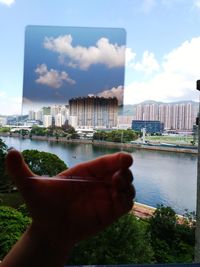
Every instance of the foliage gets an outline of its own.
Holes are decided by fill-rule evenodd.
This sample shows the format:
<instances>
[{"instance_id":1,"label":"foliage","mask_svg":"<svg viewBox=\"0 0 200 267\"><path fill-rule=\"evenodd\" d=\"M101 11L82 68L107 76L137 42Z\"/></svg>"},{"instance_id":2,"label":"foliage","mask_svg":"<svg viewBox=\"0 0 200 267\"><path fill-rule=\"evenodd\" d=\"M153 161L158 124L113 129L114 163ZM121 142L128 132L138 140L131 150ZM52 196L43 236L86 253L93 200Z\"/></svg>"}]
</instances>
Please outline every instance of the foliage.
<instances>
[{"instance_id":1,"label":"foliage","mask_svg":"<svg viewBox=\"0 0 200 267\"><path fill-rule=\"evenodd\" d=\"M130 129L126 130L122 130L104 131L98 131L95 133L94 134L93 139L96 140L106 141L117 142L128 142L136 140L138 138L138 134L134 131Z\"/></svg>"},{"instance_id":2,"label":"foliage","mask_svg":"<svg viewBox=\"0 0 200 267\"><path fill-rule=\"evenodd\" d=\"M0 205L5 206L9 206L15 208L17 208L24 202L22 197L20 193L17 191L8 193L3 192L5 193L0 193Z\"/></svg>"},{"instance_id":3,"label":"foliage","mask_svg":"<svg viewBox=\"0 0 200 267\"><path fill-rule=\"evenodd\" d=\"M5 167L5 160L7 152L7 145L2 141L4 140L0 139L0 193L7 192L11 192L13 188L13 184L10 177L6 174Z\"/></svg>"},{"instance_id":4,"label":"foliage","mask_svg":"<svg viewBox=\"0 0 200 267\"><path fill-rule=\"evenodd\" d=\"M83 241L76 245L69 260L68 264L73 265L110 264L120 264L147 263L151 263L153 258L153 252L150 244L150 240L149 236L146 232L146 228L143 222L139 220L132 214L127 214L122 217L115 223L106 229L98 235L87 240Z\"/></svg>"},{"instance_id":5,"label":"foliage","mask_svg":"<svg viewBox=\"0 0 200 267\"><path fill-rule=\"evenodd\" d=\"M0 127L0 133L6 133L10 132L10 128L8 127Z\"/></svg>"},{"instance_id":6,"label":"foliage","mask_svg":"<svg viewBox=\"0 0 200 267\"><path fill-rule=\"evenodd\" d=\"M22 204L16 209L23 214L23 216L31 217L30 216L30 214L27 207L25 203L23 204Z\"/></svg>"},{"instance_id":7,"label":"foliage","mask_svg":"<svg viewBox=\"0 0 200 267\"><path fill-rule=\"evenodd\" d=\"M151 243L154 250L156 262L158 263L191 262L193 261L194 253L194 233L195 229L194 225L189 225L188 221L184 221L180 224L178 222L178 218L172 208L160 205L156 210L153 216L149 219L150 225L149 229L151 234Z\"/></svg>"},{"instance_id":8,"label":"foliage","mask_svg":"<svg viewBox=\"0 0 200 267\"><path fill-rule=\"evenodd\" d=\"M1 163L5 161L5 158L7 150L7 146L0 137L0 161ZM4 166L2 163L0 166L0 175L4 174L5 170L4 171Z\"/></svg>"},{"instance_id":9,"label":"foliage","mask_svg":"<svg viewBox=\"0 0 200 267\"><path fill-rule=\"evenodd\" d=\"M43 127L34 126L33 125L30 133L31 135L46 136L48 131L47 130L47 129Z\"/></svg>"},{"instance_id":10,"label":"foliage","mask_svg":"<svg viewBox=\"0 0 200 267\"><path fill-rule=\"evenodd\" d=\"M23 232L24 232L31 221L27 216L23 216L23 214L16 210L10 207L2 206L0 206L0 259L2 259L16 242L20 237Z\"/></svg>"},{"instance_id":11,"label":"foliage","mask_svg":"<svg viewBox=\"0 0 200 267\"><path fill-rule=\"evenodd\" d=\"M38 175L53 176L54 176L63 171L67 169L67 167L65 163L57 156L51 153L45 152L41 152L37 150L24 150L22 153L25 161L28 165L31 170Z\"/></svg>"},{"instance_id":12,"label":"foliage","mask_svg":"<svg viewBox=\"0 0 200 267\"><path fill-rule=\"evenodd\" d=\"M22 135L20 136L24 136L29 135L29 131L24 129L20 129L22 130L19 130L19 133Z\"/></svg>"},{"instance_id":13,"label":"foliage","mask_svg":"<svg viewBox=\"0 0 200 267\"><path fill-rule=\"evenodd\" d=\"M73 127L68 125L63 125L62 127L52 126L51 126L47 128L43 127L33 126L30 133L31 136L35 135L38 136L44 136L55 137L58 139L61 137L66 137L69 139L75 139L79 137L77 133Z\"/></svg>"}]
</instances>

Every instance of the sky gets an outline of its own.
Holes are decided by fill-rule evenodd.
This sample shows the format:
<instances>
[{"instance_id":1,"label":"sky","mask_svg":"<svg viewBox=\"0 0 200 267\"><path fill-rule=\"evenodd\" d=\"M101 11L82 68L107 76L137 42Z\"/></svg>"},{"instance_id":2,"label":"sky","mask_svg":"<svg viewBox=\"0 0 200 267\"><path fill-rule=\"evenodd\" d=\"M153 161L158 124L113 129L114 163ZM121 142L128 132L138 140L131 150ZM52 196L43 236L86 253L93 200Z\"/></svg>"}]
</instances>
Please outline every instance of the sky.
<instances>
[{"instance_id":1,"label":"sky","mask_svg":"<svg viewBox=\"0 0 200 267\"><path fill-rule=\"evenodd\" d=\"M23 112L26 105L29 109L39 109L45 105L66 104L71 98L93 96L117 97L119 105L123 104L124 71L125 67L126 39L126 34L125 30L118 28L102 28L45 26L27 26L25 37L25 50L23 92Z\"/></svg>"},{"instance_id":2,"label":"sky","mask_svg":"<svg viewBox=\"0 0 200 267\"><path fill-rule=\"evenodd\" d=\"M200 0L125 0L121 1L107 0L66 0L51 1L45 0L41 1L37 0L0 0L0 114L16 114L20 112L21 108L23 83L24 53L25 29L27 25L37 25L87 27L104 27L125 28L127 35L125 79L125 89L124 104L131 104L139 103L146 100L152 100L166 102L188 100L199 101L199 93L196 89L196 80L200 79ZM64 79L70 78L63 75Z\"/></svg>"}]
</instances>

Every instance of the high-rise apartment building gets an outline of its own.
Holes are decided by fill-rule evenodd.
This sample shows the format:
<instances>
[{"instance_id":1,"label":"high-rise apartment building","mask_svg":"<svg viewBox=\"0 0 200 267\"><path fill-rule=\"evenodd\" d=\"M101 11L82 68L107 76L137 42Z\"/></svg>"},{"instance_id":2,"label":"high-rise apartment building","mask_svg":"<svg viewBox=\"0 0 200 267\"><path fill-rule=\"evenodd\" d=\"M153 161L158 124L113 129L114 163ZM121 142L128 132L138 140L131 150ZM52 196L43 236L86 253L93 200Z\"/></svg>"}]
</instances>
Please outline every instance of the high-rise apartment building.
<instances>
[{"instance_id":1,"label":"high-rise apartment building","mask_svg":"<svg viewBox=\"0 0 200 267\"><path fill-rule=\"evenodd\" d=\"M182 130L192 130L194 125L198 110L196 105L195 105L191 102L184 102L182 103L150 103L138 104L136 107L136 114L135 119L138 120L158 120L164 124L165 129Z\"/></svg>"},{"instance_id":2,"label":"high-rise apartment building","mask_svg":"<svg viewBox=\"0 0 200 267\"><path fill-rule=\"evenodd\" d=\"M45 128L46 126L46 128L51 126L52 124L52 115L43 115L43 124Z\"/></svg>"},{"instance_id":3,"label":"high-rise apartment building","mask_svg":"<svg viewBox=\"0 0 200 267\"><path fill-rule=\"evenodd\" d=\"M64 116L60 113L59 113L55 115L55 126L59 127L63 127L61 126L65 124L65 116Z\"/></svg>"},{"instance_id":4,"label":"high-rise apartment building","mask_svg":"<svg viewBox=\"0 0 200 267\"><path fill-rule=\"evenodd\" d=\"M43 121L43 110L39 110L35 112L35 120Z\"/></svg>"},{"instance_id":5,"label":"high-rise apartment building","mask_svg":"<svg viewBox=\"0 0 200 267\"><path fill-rule=\"evenodd\" d=\"M43 107L42 110L43 111L43 115L51 115L51 107Z\"/></svg>"},{"instance_id":6,"label":"high-rise apartment building","mask_svg":"<svg viewBox=\"0 0 200 267\"><path fill-rule=\"evenodd\" d=\"M106 98L102 97L88 96L89 97L84 97L74 98L69 100L69 116L73 118L73 121L76 121L76 125L77 127L88 128L110 128L117 127L118 107L118 102L117 98Z\"/></svg>"},{"instance_id":7,"label":"high-rise apartment building","mask_svg":"<svg viewBox=\"0 0 200 267\"><path fill-rule=\"evenodd\" d=\"M55 126L60 127L61 127L63 124L64 126L69 119L69 107L66 105L55 105L51 107L51 113L54 123L55 121Z\"/></svg>"},{"instance_id":8,"label":"high-rise apartment building","mask_svg":"<svg viewBox=\"0 0 200 267\"><path fill-rule=\"evenodd\" d=\"M31 120L35 120L35 111L31 110L30 110L28 115L28 119Z\"/></svg>"}]
</instances>

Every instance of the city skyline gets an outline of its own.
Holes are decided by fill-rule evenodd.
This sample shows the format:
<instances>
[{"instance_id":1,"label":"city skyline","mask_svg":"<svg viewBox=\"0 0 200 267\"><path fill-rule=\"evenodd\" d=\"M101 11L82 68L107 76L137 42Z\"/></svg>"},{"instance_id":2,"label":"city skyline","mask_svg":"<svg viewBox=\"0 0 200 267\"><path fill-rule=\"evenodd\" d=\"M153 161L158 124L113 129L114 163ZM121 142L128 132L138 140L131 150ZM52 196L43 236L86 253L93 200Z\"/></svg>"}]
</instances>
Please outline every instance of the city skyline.
<instances>
[{"instance_id":1,"label":"city skyline","mask_svg":"<svg viewBox=\"0 0 200 267\"><path fill-rule=\"evenodd\" d=\"M123 110L116 113L118 120L117 127L129 127L133 120L150 120L163 122L165 130L192 130L194 124L195 124L199 106L197 105L198 103L191 101L168 103L157 102L153 101L146 101L132 106L132 110L130 113L130 105L126 111L126 105ZM61 116L57 119L61 122L65 122L66 118L70 121L69 117L72 115L79 117L79 119L73 118L73 126L76 126L78 120L79 122L79 126L89 126L81 122L81 118L82 114L79 114L81 109L77 109L78 101L75 105L76 109L71 113L69 105L55 105L48 107L44 107L41 109L35 111L31 110L29 112L29 119L43 120L41 112L45 110L45 115L53 115L55 120L56 120L55 114ZM77 99L71 102L80 100L79 105L86 100L83 98ZM114 118L115 124L109 124L116 128L116 118ZM86 117L90 116L91 118L95 118L95 116L90 115L86 115ZM61 126L58 122L57 126ZM100 108L103 109L103 106ZM89 109L91 113L91 109ZM101 114L99 118L102 116Z\"/></svg>"},{"instance_id":2,"label":"city skyline","mask_svg":"<svg viewBox=\"0 0 200 267\"><path fill-rule=\"evenodd\" d=\"M27 25L83 26L124 28L127 33L126 66L124 104L135 104L151 98L157 101L164 101L193 100L198 101L199 94L196 90L196 81L200 78L199 74L200 64L200 9L199 0L176 0L172 1L140 0L131 1L127 0L117 2L113 0L104 3L99 0L93 2L89 0L83 1L67 1L62 0L58 3L53 1L49 3L34 0L26 1L4 0L0 2L0 13L1 21L0 25L1 33L1 46L0 55L1 61L0 70L1 74L0 81L0 114L19 114L21 109L22 97L23 72L24 50L24 32ZM23 10L26 16L21 16Z\"/></svg>"}]
</instances>

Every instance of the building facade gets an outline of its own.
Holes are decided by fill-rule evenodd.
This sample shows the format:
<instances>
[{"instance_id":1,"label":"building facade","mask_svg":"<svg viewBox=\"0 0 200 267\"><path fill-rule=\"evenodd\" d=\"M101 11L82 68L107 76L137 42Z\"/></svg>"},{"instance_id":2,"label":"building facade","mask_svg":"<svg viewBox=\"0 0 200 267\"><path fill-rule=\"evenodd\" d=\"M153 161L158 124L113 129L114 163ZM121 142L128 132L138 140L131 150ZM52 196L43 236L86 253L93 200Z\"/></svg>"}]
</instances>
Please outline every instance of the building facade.
<instances>
[{"instance_id":1,"label":"building facade","mask_svg":"<svg viewBox=\"0 0 200 267\"><path fill-rule=\"evenodd\" d=\"M90 128L106 128L110 129L116 127L117 127L118 109L118 102L117 98L106 98L102 97L88 96L89 97L84 97L74 98L69 100L69 116L71 119L72 117L74 122L76 122L76 126L72 124L73 127Z\"/></svg>"},{"instance_id":2,"label":"building facade","mask_svg":"<svg viewBox=\"0 0 200 267\"><path fill-rule=\"evenodd\" d=\"M139 104L136 106L136 110L134 119L137 120L157 120L163 123L164 123L164 128L167 130L192 130L195 123L196 118L198 111L198 106L193 104L192 102L184 102L182 103L145 103Z\"/></svg>"},{"instance_id":3,"label":"building facade","mask_svg":"<svg viewBox=\"0 0 200 267\"><path fill-rule=\"evenodd\" d=\"M164 125L163 123L159 121L147 120L133 120L132 123L132 129L135 131L140 131L144 128L145 128L147 133L162 133L164 130Z\"/></svg>"}]
</instances>

